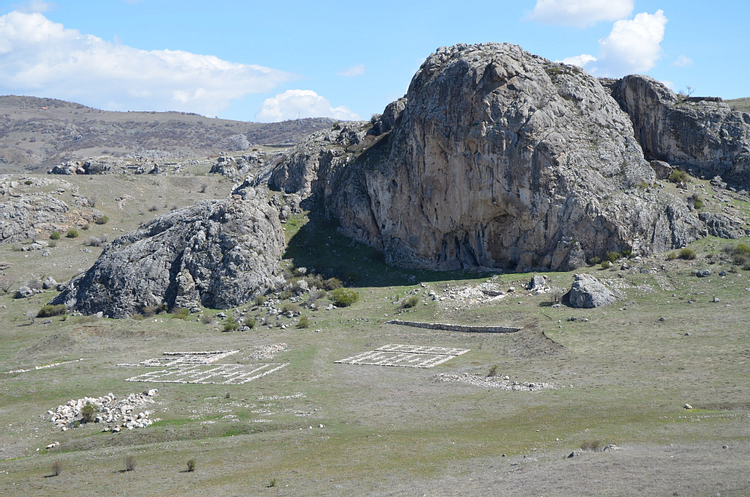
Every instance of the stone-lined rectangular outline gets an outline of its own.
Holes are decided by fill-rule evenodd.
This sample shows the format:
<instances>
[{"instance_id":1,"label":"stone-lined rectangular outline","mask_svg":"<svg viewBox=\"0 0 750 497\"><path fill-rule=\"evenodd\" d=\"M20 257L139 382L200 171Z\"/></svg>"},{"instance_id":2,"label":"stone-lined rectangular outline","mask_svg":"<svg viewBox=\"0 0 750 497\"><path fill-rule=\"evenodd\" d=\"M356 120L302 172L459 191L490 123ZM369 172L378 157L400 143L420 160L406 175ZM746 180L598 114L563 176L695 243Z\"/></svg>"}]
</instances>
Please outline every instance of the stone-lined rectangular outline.
<instances>
[{"instance_id":1,"label":"stone-lined rectangular outline","mask_svg":"<svg viewBox=\"0 0 750 497\"><path fill-rule=\"evenodd\" d=\"M364 352L335 362L337 364L349 364L372 365L399 367L431 368L470 351L470 349L464 349L441 347L394 344L388 344L371 351Z\"/></svg>"},{"instance_id":2,"label":"stone-lined rectangular outline","mask_svg":"<svg viewBox=\"0 0 750 497\"><path fill-rule=\"evenodd\" d=\"M125 381L134 382L144 382L190 384L244 384L272 373L286 367L290 363L265 363L263 364L227 364L215 365L206 370L206 365L180 365L167 369L152 371L126 379ZM207 381L213 377L223 377L227 381Z\"/></svg>"}]
</instances>

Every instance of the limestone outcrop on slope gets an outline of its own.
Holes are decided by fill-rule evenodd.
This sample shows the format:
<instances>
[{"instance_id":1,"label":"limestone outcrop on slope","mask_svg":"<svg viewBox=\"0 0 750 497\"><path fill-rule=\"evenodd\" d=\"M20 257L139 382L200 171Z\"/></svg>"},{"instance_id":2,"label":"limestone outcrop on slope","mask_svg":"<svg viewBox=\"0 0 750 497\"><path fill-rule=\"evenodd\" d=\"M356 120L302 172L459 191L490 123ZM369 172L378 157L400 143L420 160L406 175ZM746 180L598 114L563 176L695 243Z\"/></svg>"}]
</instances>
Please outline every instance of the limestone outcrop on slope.
<instances>
[{"instance_id":1,"label":"limestone outcrop on slope","mask_svg":"<svg viewBox=\"0 0 750 497\"><path fill-rule=\"evenodd\" d=\"M64 305L88 315L100 312L111 317L120 318L138 313L142 308L164 304L169 307L195 308L201 305L216 308L226 308L242 304L278 283L279 266L284 240L277 211L269 205L268 200L251 187L244 185L229 198L217 201L201 201L192 206L177 210L149 222L136 231L115 239L88 271L71 281L63 292L50 303Z\"/></svg>"},{"instance_id":2,"label":"limestone outcrop on slope","mask_svg":"<svg viewBox=\"0 0 750 497\"><path fill-rule=\"evenodd\" d=\"M661 83L647 76L631 75L615 81L605 81L615 99L632 120L636 138L640 144L647 158L661 160L687 169L694 168L697 174L709 178L718 175L732 183L745 186L750 185L750 114L734 111L719 98L702 98L677 95Z\"/></svg>"},{"instance_id":3,"label":"limestone outcrop on slope","mask_svg":"<svg viewBox=\"0 0 750 497\"><path fill-rule=\"evenodd\" d=\"M581 267L589 257L626 249L645 254L684 245L698 238L702 224L682 200L650 186L656 178L635 138L630 119L597 80L577 67L551 62L507 43L443 47L429 57L414 77L405 98L390 105L357 146L341 146L342 135L318 138L297 147L306 152L282 164L275 172L272 187L322 198L327 211L339 219L344 234L383 250L389 264L445 270L472 267L531 268L565 270ZM346 133L359 137L370 127L370 123L352 123Z\"/></svg>"}]
</instances>

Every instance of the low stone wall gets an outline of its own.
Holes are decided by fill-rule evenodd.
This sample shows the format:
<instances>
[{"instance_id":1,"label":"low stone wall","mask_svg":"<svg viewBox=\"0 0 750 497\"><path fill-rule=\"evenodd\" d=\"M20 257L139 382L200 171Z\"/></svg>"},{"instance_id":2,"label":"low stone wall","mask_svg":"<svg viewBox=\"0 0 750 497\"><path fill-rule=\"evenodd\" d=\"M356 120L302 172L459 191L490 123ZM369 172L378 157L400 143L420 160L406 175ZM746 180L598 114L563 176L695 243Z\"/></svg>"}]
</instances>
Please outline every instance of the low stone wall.
<instances>
[{"instance_id":1,"label":"low stone wall","mask_svg":"<svg viewBox=\"0 0 750 497\"><path fill-rule=\"evenodd\" d=\"M495 326L472 326L448 324L436 323L416 322L396 320L391 320L385 324L390 324L429 329L450 331L478 333L514 333L519 331L523 328L515 328Z\"/></svg>"}]
</instances>

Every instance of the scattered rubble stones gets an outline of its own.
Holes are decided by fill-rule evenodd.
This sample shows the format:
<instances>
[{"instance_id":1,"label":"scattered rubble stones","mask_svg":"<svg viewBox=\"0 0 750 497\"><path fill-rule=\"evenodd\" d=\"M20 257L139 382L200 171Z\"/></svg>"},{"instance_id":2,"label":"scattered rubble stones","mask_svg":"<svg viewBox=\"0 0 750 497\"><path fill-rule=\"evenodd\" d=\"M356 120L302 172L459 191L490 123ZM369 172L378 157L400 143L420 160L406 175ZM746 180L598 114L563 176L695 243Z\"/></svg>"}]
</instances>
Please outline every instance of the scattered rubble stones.
<instances>
[{"instance_id":1,"label":"scattered rubble stones","mask_svg":"<svg viewBox=\"0 0 750 497\"><path fill-rule=\"evenodd\" d=\"M151 411L140 411L139 408L145 405L155 403L153 397L157 395L157 390L153 389L142 393L132 393L119 400L111 393L99 398L86 397L75 400L71 400L67 403L47 412L49 416L49 421L55 424L63 431L73 428L82 421L82 410L87 403L91 403L96 409L95 422L110 425L104 430L118 432L122 429L144 428L149 426L155 421L149 418Z\"/></svg>"},{"instance_id":2,"label":"scattered rubble stones","mask_svg":"<svg viewBox=\"0 0 750 497\"><path fill-rule=\"evenodd\" d=\"M435 381L442 382L452 382L467 383L475 386L491 388L497 388L510 391L533 391L556 388L553 384L541 382L521 382L510 380L508 376L483 376L466 373L439 373L433 377Z\"/></svg>"}]
</instances>

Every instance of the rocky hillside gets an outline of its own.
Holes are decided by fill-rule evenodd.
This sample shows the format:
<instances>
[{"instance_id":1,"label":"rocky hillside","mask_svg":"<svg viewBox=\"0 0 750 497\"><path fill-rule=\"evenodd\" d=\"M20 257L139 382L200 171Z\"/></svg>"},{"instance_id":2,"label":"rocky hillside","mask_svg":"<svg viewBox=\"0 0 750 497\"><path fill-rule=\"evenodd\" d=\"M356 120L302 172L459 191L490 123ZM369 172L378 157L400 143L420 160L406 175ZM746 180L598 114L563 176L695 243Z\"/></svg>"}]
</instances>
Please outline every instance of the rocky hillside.
<instances>
[{"instance_id":1,"label":"rocky hillside","mask_svg":"<svg viewBox=\"0 0 750 497\"><path fill-rule=\"evenodd\" d=\"M116 112L104 111L65 101L32 97L2 96L0 100L0 164L5 171L34 170L46 169L62 161L85 158L96 155L109 154L113 156L142 156L153 159L162 159L213 155L225 151L245 150L254 144L267 145L291 145L313 132L325 128L330 128L334 120L327 118L314 118L264 124L208 118L200 115L172 112Z\"/></svg>"},{"instance_id":2,"label":"rocky hillside","mask_svg":"<svg viewBox=\"0 0 750 497\"><path fill-rule=\"evenodd\" d=\"M343 233L383 250L389 264L445 270L472 267L572 269L608 251L646 254L684 245L698 238L702 224L684 201L653 186L656 175L647 162L633 132L631 121L598 81L577 67L551 62L507 43L444 47L429 57L414 77L404 100L390 105L379 122L345 126L337 137L328 132L315 135L275 171L271 185L287 191L321 196L329 212L339 219Z\"/></svg>"}]
</instances>

